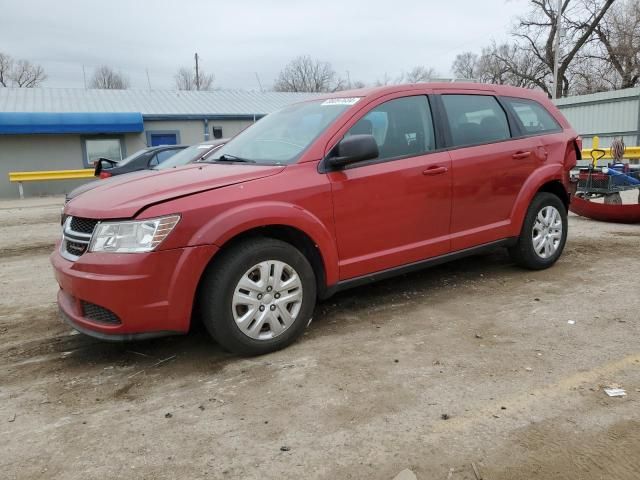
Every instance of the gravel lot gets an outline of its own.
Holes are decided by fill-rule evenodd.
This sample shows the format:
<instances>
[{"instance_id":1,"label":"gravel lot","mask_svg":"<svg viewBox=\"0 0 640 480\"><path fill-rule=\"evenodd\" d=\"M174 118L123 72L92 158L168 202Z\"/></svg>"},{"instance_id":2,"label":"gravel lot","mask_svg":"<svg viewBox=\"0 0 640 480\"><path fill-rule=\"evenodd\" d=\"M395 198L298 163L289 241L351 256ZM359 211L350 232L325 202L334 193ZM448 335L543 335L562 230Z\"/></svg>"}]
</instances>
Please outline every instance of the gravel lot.
<instances>
[{"instance_id":1,"label":"gravel lot","mask_svg":"<svg viewBox=\"0 0 640 480\"><path fill-rule=\"evenodd\" d=\"M201 330L182 337L127 344L106 344L72 332L59 320L55 303L56 287L47 256L60 229L57 224L62 198L0 202L0 284L0 477L9 479L226 478L259 479L390 479L409 467L419 479L475 479L472 462L485 480L552 479L636 479L640 478L640 227L592 222L575 216L570 217L570 236L564 255L554 268L538 273L514 268L503 251L472 258L343 293L319 305L306 336L285 351L246 360L222 352ZM626 388L626 398L608 398L602 390L610 384Z\"/></svg>"}]
</instances>

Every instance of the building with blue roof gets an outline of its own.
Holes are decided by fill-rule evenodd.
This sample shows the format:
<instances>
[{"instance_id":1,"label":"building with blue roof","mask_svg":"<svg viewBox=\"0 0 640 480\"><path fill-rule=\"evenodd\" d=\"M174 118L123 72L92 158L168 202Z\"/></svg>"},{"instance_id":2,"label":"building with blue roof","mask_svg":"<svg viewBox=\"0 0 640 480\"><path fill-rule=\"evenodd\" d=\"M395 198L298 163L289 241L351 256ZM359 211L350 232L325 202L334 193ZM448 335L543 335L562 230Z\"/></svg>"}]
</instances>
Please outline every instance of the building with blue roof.
<instances>
[{"instance_id":1,"label":"building with blue roof","mask_svg":"<svg viewBox=\"0 0 640 480\"><path fill-rule=\"evenodd\" d=\"M201 91L109 90L57 88L0 88L0 197L17 197L17 188L9 183L8 173L14 171L35 171L89 168L100 156L117 160L148 146L171 144L193 144L216 138L231 137L265 115L292 103L309 98L310 94L279 92L264 92L225 90ZM28 195L60 194L76 186L83 180L36 182L24 185Z\"/></svg>"}]
</instances>

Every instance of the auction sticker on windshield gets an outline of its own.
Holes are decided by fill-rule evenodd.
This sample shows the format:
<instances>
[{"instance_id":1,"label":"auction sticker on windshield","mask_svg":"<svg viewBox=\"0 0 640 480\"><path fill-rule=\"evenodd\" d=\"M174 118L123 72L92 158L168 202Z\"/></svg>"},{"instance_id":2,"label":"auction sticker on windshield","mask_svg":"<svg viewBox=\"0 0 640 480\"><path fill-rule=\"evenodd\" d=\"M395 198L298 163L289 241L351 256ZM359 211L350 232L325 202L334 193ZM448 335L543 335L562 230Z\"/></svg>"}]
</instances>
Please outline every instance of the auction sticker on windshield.
<instances>
[{"instance_id":1,"label":"auction sticker on windshield","mask_svg":"<svg viewBox=\"0 0 640 480\"><path fill-rule=\"evenodd\" d=\"M361 97L352 97L350 98L335 98L326 100L321 104L322 106L345 105L353 105L359 101Z\"/></svg>"}]
</instances>

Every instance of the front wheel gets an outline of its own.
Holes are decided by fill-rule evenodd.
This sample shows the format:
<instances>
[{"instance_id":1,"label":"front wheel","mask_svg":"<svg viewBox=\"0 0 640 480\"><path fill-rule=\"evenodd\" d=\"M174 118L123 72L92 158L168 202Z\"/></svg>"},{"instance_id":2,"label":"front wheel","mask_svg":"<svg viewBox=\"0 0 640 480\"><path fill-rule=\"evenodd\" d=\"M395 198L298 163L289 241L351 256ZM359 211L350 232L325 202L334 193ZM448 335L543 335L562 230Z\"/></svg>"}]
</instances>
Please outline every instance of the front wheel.
<instances>
[{"instance_id":1,"label":"front wheel","mask_svg":"<svg viewBox=\"0 0 640 480\"><path fill-rule=\"evenodd\" d=\"M553 265L561 255L566 242L568 229L567 212L564 204L556 195L546 192L540 192L534 198L530 205L525 218L521 233L516 245L510 248L509 252L513 260L522 267L534 270L544 269Z\"/></svg>"},{"instance_id":2,"label":"front wheel","mask_svg":"<svg viewBox=\"0 0 640 480\"><path fill-rule=\"evenodd\" d=\"M267 238L253 238L233 246L212 263L205 273L199 292L199 309L204 325L215 340L226 350L243 355L258 355L284 348L301 335L311 319L316 300L316 285L314 272L306 257L292 245L279 240Z\"/></svg>"}]
</instances>

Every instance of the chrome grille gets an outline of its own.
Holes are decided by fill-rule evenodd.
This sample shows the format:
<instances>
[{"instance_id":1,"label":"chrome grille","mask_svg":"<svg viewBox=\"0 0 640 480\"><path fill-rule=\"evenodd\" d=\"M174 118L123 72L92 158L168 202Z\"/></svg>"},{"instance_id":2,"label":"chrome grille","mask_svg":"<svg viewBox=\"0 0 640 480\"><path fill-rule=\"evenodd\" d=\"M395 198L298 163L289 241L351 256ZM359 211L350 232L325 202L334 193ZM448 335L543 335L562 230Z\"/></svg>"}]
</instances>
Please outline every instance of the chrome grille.
<instances>
[{"instance_id":1,"label":"chrome grille","mask_svg":"<svg viewBox=\"0 0 640 480\"><path fill-rule=\"evenodd\" d=\"M98 222L98 220L67 216L64 220L63 229L63 239L61 245L61 253L64 258L73 261L77 260L86 251L91 240L93 231Z\"/></svg>"},{"instance_id":2,"label":"chrome grille","mask_svg":"<svg viewBox=\"0 0 640 480\"><path fill-rule=\"evenodd\" d=\"M82 314L85 318L101 323L111 324L113 325L121 323L120 319L114 313L107 309L98 305L89 302L81 301L82 310Z\"/></svg>"},{"instance_id":3,"label":"chrome grille","mask_svg":"<svg viewBox=\"0 0 640 480\"><path fill-rule=\"evenodd\" d=\"M72 217L70 228L72 231L80 233L92 234L95 226L99 221L92 219L88 219L80 217Z\"/></svg>"}]
</instances>

